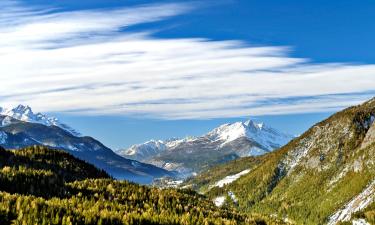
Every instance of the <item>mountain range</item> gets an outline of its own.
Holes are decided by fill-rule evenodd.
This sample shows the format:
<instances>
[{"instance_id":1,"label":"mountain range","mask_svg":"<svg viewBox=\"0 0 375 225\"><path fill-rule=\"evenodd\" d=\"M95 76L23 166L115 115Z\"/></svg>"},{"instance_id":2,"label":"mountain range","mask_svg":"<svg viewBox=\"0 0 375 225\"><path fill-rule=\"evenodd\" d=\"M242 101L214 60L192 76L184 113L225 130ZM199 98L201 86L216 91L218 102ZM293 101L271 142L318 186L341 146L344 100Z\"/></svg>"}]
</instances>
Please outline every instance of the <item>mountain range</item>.
<instances>
[{"instance_id":1,"label":"mountain range","mask_svg":"<svg viewBox=\"0 0 375 225\"><path fill-rule=\"evenodd\" d=\"M347 108L314 125L300 136L294 137L278 131L265 125L250 121L225 124L200 137L149 142L126 150L128 154L134 157L145 158L149 161L164 160L165 164L181 163L183 169L190 169L198 174L185 179L182 183L176 182L177 189L155 189L111 180L105 170L110 175L143 183L149 183L155 178L167 176L175 177L176 173L134 160L121 157L93 138L73 134L68 128L46 123L41 120L33 123L34 114L30 108L20 106L13 110L5 110L6 115L0 115L0 145L6 148L23 150L7 151L0 147L0 185L2 202L5 207L0 207L0 217L6 221L16 219L24 222L22 215L16 211L11 199L20 198L30 194L47 198L54 197L53 202L40 198L40 206L45 201L43 217L47 215L48 221L60 219L57 210L49 210L57 201L69 214L74 221L83 221L83 217L98 221L105 218L113 223L120 220L128 221L129 217L124 217L115 209L132 210L132 219L160 223L160 208L166 217L165 224L169 224L173 221L186 224L223 224L232 221L228 224L305 224L309 225L324 224L332 225L341 224L370 225L375 223L375 97L363 104ZM70 207L72 202L80 200L79 206L88 205L96 201L111 207L111 217L106 218L106 214L91 213L85 208ZM23 148L31 145L42 145L64 150L70 154L50 150L44 147L33 147ZM93 167L73 158L69 154L92 163L104 170L97 170ZM28 216L37 215L31 221L39 221L38 211L25 211ZM12 189L12 185L27 182L31 185L19 185ZM11 118L13 111L22 112ZM193 215L195 220L184 220ZM33 209L25 205L24 210ZM26 109L24 117L21 108ZM64 197L71 197L68 203ZM205 215L212 219L205 221ZM89 177L97 178L80 181ZM151 146L144 149L139 146ZM288 143L280 147L284 141ZM196 194L192 189L201 194Z\"/></svg>"},{"instance_id":2,"label":"mountain range","mask_svg":"<svg viewBox=\"0 0 375 225\"><path fill-rule=\"evenodd\" d=\"M12 109L7 109L1 108L0 113L0 145L8 149L16 149L36 145L41 145L51 147L51 148L64 150L79 158L91 163L100 168L105 170L112 176L119 179L125 179L145 184L150 183L156 178L167 176L175 176L175 172L168 171L152 165L143 163L133 160L127 159L116 154L110 149L98 141L91 137L83 136L73 129L57 120L56 118L50 117L40 113L34 113L31 108L27 106L20 105Z\"/></svg>"},{"instance_id":3,"label":"mountain range","mask_svg":"<svg viewBox=\"0 0 375 225\"><path fill-rule=\"evenodd\" d=\"M249 121L224 124L199 137L190 137L182 139L170 139L165 141L157 140L152 140L144 143L131 146L130 148L117 151L117 153L125 157L154 165L172 171L176 170L186 177L206 169L214 165L227 162L240 157L262 155L282 146L295 137L279 131L262 123L256 123L251 120L247 120Z\"/></svg>"}]
</instances>

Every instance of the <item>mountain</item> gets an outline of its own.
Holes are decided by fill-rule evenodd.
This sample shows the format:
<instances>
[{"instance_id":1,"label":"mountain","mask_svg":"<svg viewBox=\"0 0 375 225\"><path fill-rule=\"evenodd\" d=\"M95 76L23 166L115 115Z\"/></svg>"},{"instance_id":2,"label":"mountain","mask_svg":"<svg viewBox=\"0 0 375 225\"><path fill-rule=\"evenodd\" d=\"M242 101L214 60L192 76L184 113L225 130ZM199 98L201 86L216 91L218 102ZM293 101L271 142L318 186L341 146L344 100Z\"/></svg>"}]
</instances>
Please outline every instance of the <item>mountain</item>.
<instances>
[{"instance_id":1,"label":"mountain","mask_svg":"<svg viewBox=\"0 0 375 225\"><path fill-rule=\"evenodd\" d=\"M49 117L43 114L39 113L34 114L30 106L18 105L17 107L13 108L8 108L10 109L0 107L0 115L4 116L8 116L9 118L13 118L22 121L32 123L37 123L42 124L48 126L56 126L61 128L75 136L81 136L81 134L77 131L65 124L60 122L57 118L53 117ZM6 126L7 120L3 120L2 125L2 126Z\"/></svg>"},{"instance_id":2,"label":"mountain","mask_svg":"<svg viewBox=\"0 0 375 225\"><path fill-rule=\"evenodd\" d=\"M249 121L222 125L208 133L200 137L191 137L183 139L171 139L166 141L152 140L145 143L131 146L129 149L120 150L117 153L127 158L137 160L158 166L168 170L176 170L187 176L205 169L213 165L226 162L237 158L252 155L262 155L282 146L293 138L291 135L285 134L262 123L258 123L248 120Z\"/></svg>"},{"instance_id":3,"label":"mountain","mask_svg":"<svg viewBox=\"0 0 375 225\"><path fill-rule=\"evenodd\" d=\"M9 149L17 149L35 145L40 145L52 147L52 148L64 150L81 159L91 163L98 167L106 171L115 178L128 180L140 183L151 183L154 178L159 178L165 176L175 176L175 172L168 171L155 166L124 158L116 154L110 149L98 141L91 137L73 135L71 131L66 129L67 126L61 127L45 121L51 121L48 119L35 120L35 115L43 115L41 114L33 114L31 108L19 106L12 110L8 111L7 115L0 115L0 145ZM9 113L12 112L24 112L23 114L19 113ZM36 118L49 118L45 116ZM13 114L16 118L9 116ZM15 118L23 119L20 120Z\"/></svg>"},{"instance_id":4,"label":"mountain","mask_svg":"<svg viewBox=\"0 0 375 225\"><path fill-rule=\"evenodd\" d=\"M363 224L375 224L375 98L360 105L349 108L335 114L323 121L314 125L306 132L279 149L261 156L243 158L215 167L187 180L182 186L192 188L209 196L218 205L232 205L242 212L265 213L296 224Z\"/></svg>"},{"instance_id":5,"label":"mountain","mask_svg":"<svg viewBox=\"0 0 375 225\"><path fill-rule=\"evenodd\" d=\"M66 152L52 150L46 147L37 146L11 151L0 148L0 218L1 224L81 224L85 225L100 224L184 224L188 225L199 224L210 224L214 225L229 224L243 225L248 224L284 224L283 222L271 217L259 215L241 214L230 208L226 209L216 207L209 199L190 190L164 189L153 188L123 181L112 180L104 171L97 169L92 165L78 159Z\"/></svg>"}]
</instances>

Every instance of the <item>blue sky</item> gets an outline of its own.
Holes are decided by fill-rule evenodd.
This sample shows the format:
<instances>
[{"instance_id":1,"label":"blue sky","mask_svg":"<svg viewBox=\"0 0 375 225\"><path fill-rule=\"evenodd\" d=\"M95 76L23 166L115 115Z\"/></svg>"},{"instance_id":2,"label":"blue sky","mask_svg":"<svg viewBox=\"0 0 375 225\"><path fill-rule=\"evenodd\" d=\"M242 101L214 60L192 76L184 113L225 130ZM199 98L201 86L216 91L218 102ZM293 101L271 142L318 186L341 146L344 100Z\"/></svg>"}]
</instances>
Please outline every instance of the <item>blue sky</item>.
<instances>
[{"instance_id":1,"label":"blue sky","mask_svg":"<svg viewBox=\"0 0 375 225\"><path fill-rule=\"evenodd\" d=\"M38 111L49 112L86 134L92 135L111 147L116 148L142 142L151 138L160 139L202 134L222 123L254 118L293 134L299 134L314 123L347 106L359 103L373 96L375 92L375 28L375 2L347 0L337 1L270 0L174 1L98 0L75 1L71 0L59 1L34 0L6 1L1 2L0 30L4 34L0 41L1 80L4 86L0 94L2 105L28 104Z\"/></svg>"},{"instance_id":2,"label":"blue sky","mask_svg":"<svg viewBox=\"0 0 375 225\"><path fill-rule=\"evenodd\" d=\"M315 62L375 63L375 52L370 49L375 48L373 42L375 35L375 25L373 15L375 11L375 2L370 0L357 1L353 0L331 1L318 0L314 1L302 0L287 0L283 1L271 0L234 0L180 1L162 1L122 0L85 0L81 1L69 0L61 1L31 0L22 0L26 5L57 6L62 10L97 9L134 6L141 4L173 2L189 2L199 5L196 10L161 22L138 26L138 30L152 28L162 30L154 36L165 38L186 37L203 37L215 40L226 40L230 39L243 40L255 45L276 45L293 47L292 55L297 57L308 58Z\"/></svg>"}]
</instances>

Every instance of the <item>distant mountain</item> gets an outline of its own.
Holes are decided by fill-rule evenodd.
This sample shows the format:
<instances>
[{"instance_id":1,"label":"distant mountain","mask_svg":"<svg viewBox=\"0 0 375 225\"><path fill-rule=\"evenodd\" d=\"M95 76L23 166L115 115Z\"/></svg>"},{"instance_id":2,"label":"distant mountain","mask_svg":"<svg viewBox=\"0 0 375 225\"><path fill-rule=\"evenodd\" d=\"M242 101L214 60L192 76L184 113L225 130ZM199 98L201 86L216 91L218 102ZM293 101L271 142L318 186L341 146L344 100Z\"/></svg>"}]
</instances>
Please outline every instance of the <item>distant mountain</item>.
<instances>
[{"instance_id":1,"label":"distant mountain","mask_svg":"<svg viewBox=\"0 0 375 225\"><path fill-rule=\"evenodd\" d=\"M282 146L294 137L284 133L270 127L262 123L256 123L253 121L249 120L245 122L238 122L230 124L225 124L200 137L191 137L183 139L172 139L164 141L158 140L152 140L145 143L131 146L129 149L120 150L117 153L127 158L137 160L155 165L171 171L176 170L187 176L216 164L223 163L241 157L256 155L262 155Z\"/></svg>"},{"instance_id":2,"label":"distant mountain","mask_svg":"<svg viewBox=\"0 0 375 225\"><path fill-rule=\"evenodd\" d=\"M125 179L140 183L151 183L154 178L159 178L165 176L174 176L175 172L168 171L155 166L124 158L116 154L110 149L98 141L91 137L74 135L71 128L67 130L68 126L61 127L62 123L58 123L56 119L51 119L39 113L35 115L29 107L18 106L13 110L3 111L5 115L0 115L0 145L9 149L17 149L35 145L41 145L64 150L72 154L77 157L93 164L99 168L103 169L116 178L121 179Z\"/></svg>"},{"instance_id":3,"label":"distant mountain","mask_svg":"<svg viewBox=\"0 0 375 225\"><path fill-rule=\"evenodd\" d=\"M308 131L279 149L261 156L242 158L210 169L186 181L182 186L190 187L212 198L217 205L232 205L243 212L264 213L278 217L293 224L330 224L375 224L375 98L358 106L348 108L311 127Z\"/></svg>"},{"instance_id":4,"label":"distant mountain","mask_svg":"<svg viewBox=\"0 0 375 225\"><path fill-rule=\"evenodd\" d=\"M81 134L77 131L67 125L60 122L57 118L53 117L49 117L43 114L39 113L34 114L30 106L18 105L17 107L13 108L4 108L0 107L0 115L4 116L8 116L9 118L13 118L22 121L32 123L37 123L42 124L48 126L56 126L61 128L75 136L81 136ZM8 120L3 120L2 124L0 125L4 126L6 125Z\"/></svg>"}]
</instances>

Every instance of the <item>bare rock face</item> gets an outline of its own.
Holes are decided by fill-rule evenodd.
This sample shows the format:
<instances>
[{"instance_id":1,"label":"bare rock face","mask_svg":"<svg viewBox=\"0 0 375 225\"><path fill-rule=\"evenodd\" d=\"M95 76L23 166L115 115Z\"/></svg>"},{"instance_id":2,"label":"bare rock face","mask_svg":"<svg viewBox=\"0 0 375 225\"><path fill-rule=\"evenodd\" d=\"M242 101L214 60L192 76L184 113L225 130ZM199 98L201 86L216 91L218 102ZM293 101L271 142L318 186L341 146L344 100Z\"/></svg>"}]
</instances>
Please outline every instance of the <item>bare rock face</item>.
<instances>
[{"instance_id":1,"label":"bare rock face","mask_svg":"<svg viewBox=\"0 0 375 225\"><path fill-rule=\"evenodd\" d=\"M370 127L366 134L366 135L361 145L361 148L364 148L368 146L374 142L375 140L375 128L374 117L371 117L370 122L369 120L370 124Z\"/></svg>"}]
</instances>

